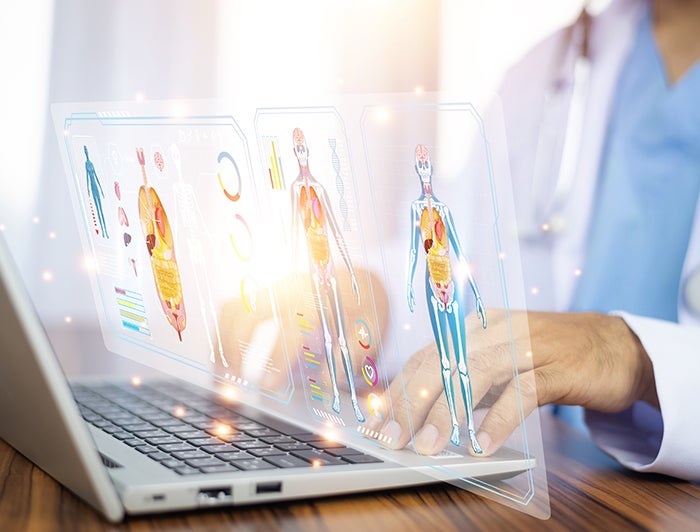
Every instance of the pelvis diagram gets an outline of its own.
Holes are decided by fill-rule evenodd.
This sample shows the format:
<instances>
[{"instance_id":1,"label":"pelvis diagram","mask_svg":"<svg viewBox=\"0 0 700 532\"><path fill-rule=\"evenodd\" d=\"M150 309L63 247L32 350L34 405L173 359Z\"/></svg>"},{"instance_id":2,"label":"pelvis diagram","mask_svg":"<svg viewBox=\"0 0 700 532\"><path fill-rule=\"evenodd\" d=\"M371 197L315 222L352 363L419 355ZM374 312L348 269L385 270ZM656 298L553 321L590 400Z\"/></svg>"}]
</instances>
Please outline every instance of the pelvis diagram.
<instances>
[{"instance_id":1,"label":"pelvis diagram","mask_svg":"<svg viewBox=\"0 0 700 532\"><path fill-rule=\"evenodd\" d=\"M139 205L139 214L142 230L149 256L157 293L164 313L169 323L176 331L181 342L182 334L186 327L186 315L181 278L175 252L174 239L169 220L166 212L156 190L149 185L145 165L145 157L143 148L136 148L137 158L142 170L143 184L139 189L138 199Z\"/></svg>"}]
</instances>

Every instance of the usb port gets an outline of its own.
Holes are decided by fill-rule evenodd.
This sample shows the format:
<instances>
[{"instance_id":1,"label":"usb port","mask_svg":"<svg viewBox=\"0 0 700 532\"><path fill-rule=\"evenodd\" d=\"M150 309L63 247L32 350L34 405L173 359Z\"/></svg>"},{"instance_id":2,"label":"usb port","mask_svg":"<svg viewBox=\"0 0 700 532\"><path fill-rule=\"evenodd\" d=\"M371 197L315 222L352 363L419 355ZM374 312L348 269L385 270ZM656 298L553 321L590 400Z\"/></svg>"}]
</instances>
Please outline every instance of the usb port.
<instances>
[{"instance_id":1,"label":"usb port","mask_svg":"<svg viewBox=\"0 0 700 532\"><path fill-rule=\"evenodd\" d=\"M198 500L201 505L210 505L227 503L233 500L231 487L214 487L210 488L204 488L199 490L198 495Z\"/></svg>"},{"instance_id":2,"label":"usb port","mask_svg":"<svg viewBox=\"0 0 700 532\"><path fill-rule=\"evenodd\" d=\"M276 493L280 493L282 490L282 482L266 482L264 483L258 483L256 486L256 494Z\"/></svg>"}]
</instances>

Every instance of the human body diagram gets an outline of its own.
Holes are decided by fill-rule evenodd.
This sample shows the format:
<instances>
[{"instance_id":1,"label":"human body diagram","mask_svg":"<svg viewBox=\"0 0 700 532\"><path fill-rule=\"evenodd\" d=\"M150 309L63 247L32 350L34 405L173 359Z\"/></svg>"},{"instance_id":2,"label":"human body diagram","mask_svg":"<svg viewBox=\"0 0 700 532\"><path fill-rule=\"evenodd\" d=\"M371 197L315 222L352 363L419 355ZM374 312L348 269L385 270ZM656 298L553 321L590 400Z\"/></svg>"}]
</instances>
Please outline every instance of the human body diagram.
<instances>
[{"instance_id":1,"label":"human body diagram","mask_svg":"<svg viewBox=\"0 0 700 532\"><path fill-rule=\"evenodd\" d=\"M478 289L466 262L449 208L434 196L432 188L432 167L427 147L418 144L415 151L415 168L422 186L422 194L411 204L411 219L412 233L409 258L409 270L407 292L409 309L413 312L415 307L413 284L418 258L418 249L421 244L426 254L426 272L425 277L427 305L434 337L439 353L444 389L452 424L451 443L456 446L460 445L459 423L457 418L451 372L449 340L451 336L461 387L462 396L466 411L468 435L474 453L481 454L482 450L477 440L474 422L471 385L468 373L466 344L465 311L463 307L462 285L450 257L450 244L458 261L458 268L465 270L475 299L477 315L481 319L483 329L487 326L485 311Z\"/></svg>"},{"instance_id":2,"label":"human body diagram","mask_svg":"<svg viewBox=\"0 0 700 532\"><path fill-rule=\"evenodd\" d=\"M90 159L87 146L83 146L86 159L85 165L87 184L88 196L92 198L95 211L100 228L100 233L103 238L109 238L108 234L102 205L102 201L105 196L99 179L96 172L94 165Z\"/></svg>"},{"instance_id":3,"label":"human body diagram","mask_svg":"<svg viewBox=\"0 0 700 532\"><path fill-rule=\"evenodd\" d=\"M293 132L294 152L299 164L299 175L291 185L292 195L292 250L295 257L298 246L298 237L300 230L304 233L307 244L309 264L309 272L312 278L315 299L322 327L325 353L333 392L332 410L340 414L340 396L337 383L333 346L334 342L330 323L332 321L350 390L351 400L358 422L364 422L365 418L358 404L352 364L345 329L343 306L335 275L329 240L330 235L335 240L343 260L351 275L353 293L360 305L360 293L346 244L330 206L330 202L326 190L311 174L308 167L308 151L304 134L298 127Z\"/></svg>"}]
</instances>

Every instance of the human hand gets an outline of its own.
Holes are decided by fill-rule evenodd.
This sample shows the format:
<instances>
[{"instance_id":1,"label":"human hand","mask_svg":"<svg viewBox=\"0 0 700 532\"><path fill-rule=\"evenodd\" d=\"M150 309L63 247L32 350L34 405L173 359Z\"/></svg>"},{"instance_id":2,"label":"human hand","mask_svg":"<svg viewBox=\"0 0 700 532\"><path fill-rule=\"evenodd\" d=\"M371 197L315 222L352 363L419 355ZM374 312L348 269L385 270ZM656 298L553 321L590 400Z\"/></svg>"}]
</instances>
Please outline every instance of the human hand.
<instances>
[{"instance_id":1,"label":"human hand","mask_svg":"<svg viewBox=\"0 0 700 532\"><path fill-rule=\"evenodd\" d=\"M594 313L569 313L512 312L510 323L504 311L490 310L491 322L488 330L471 325L474 320L468 318L468 371L472 384L473 404L489 408L478 430L477 438L486 456L497 450L536 406L551 403L583 406L590 409L608 412L622 411L640 399L658 406L652 364L638 339L621 318ZM442 382L439 357L432 343L415 354L404 366L401 377L394 380L389 389L394 418L378 426L376 422L370 428L392 436L396 449L405 446L412 439L408 427L415 427L414 448L421 454L436 454L449 443L451 424ZM458 416L462 424L466 416L464 405L458 399ZM459 379L452 367L455 398L459 397ZM514 379L514 364L518 371L518 379Z\"/></svg>"}]
</instances>

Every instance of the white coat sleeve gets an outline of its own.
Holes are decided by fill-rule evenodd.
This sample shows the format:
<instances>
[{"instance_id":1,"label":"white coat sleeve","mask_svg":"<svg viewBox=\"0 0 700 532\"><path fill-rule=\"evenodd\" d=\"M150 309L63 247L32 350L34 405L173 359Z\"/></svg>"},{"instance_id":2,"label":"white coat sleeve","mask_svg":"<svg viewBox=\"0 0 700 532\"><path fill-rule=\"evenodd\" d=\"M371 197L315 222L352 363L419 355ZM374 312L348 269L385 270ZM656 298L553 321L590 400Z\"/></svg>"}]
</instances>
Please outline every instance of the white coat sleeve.
<instances>
[{"instance_id":1,"label":"white coat sleeve","mask_svg":"<svg viewBox=\"0 0 700 532\"><path fill-rule=\"evenodd\" d=\"M598 446L625 466L640 472L655 472L693 481L700 481L700 338L700 326L684 325L622 313L614 313L622 317L639 338L652 361L660 410L641 400L623 412L611 414L586 410L586 420L592 439Z\"/></svg>"}]
</instances>

